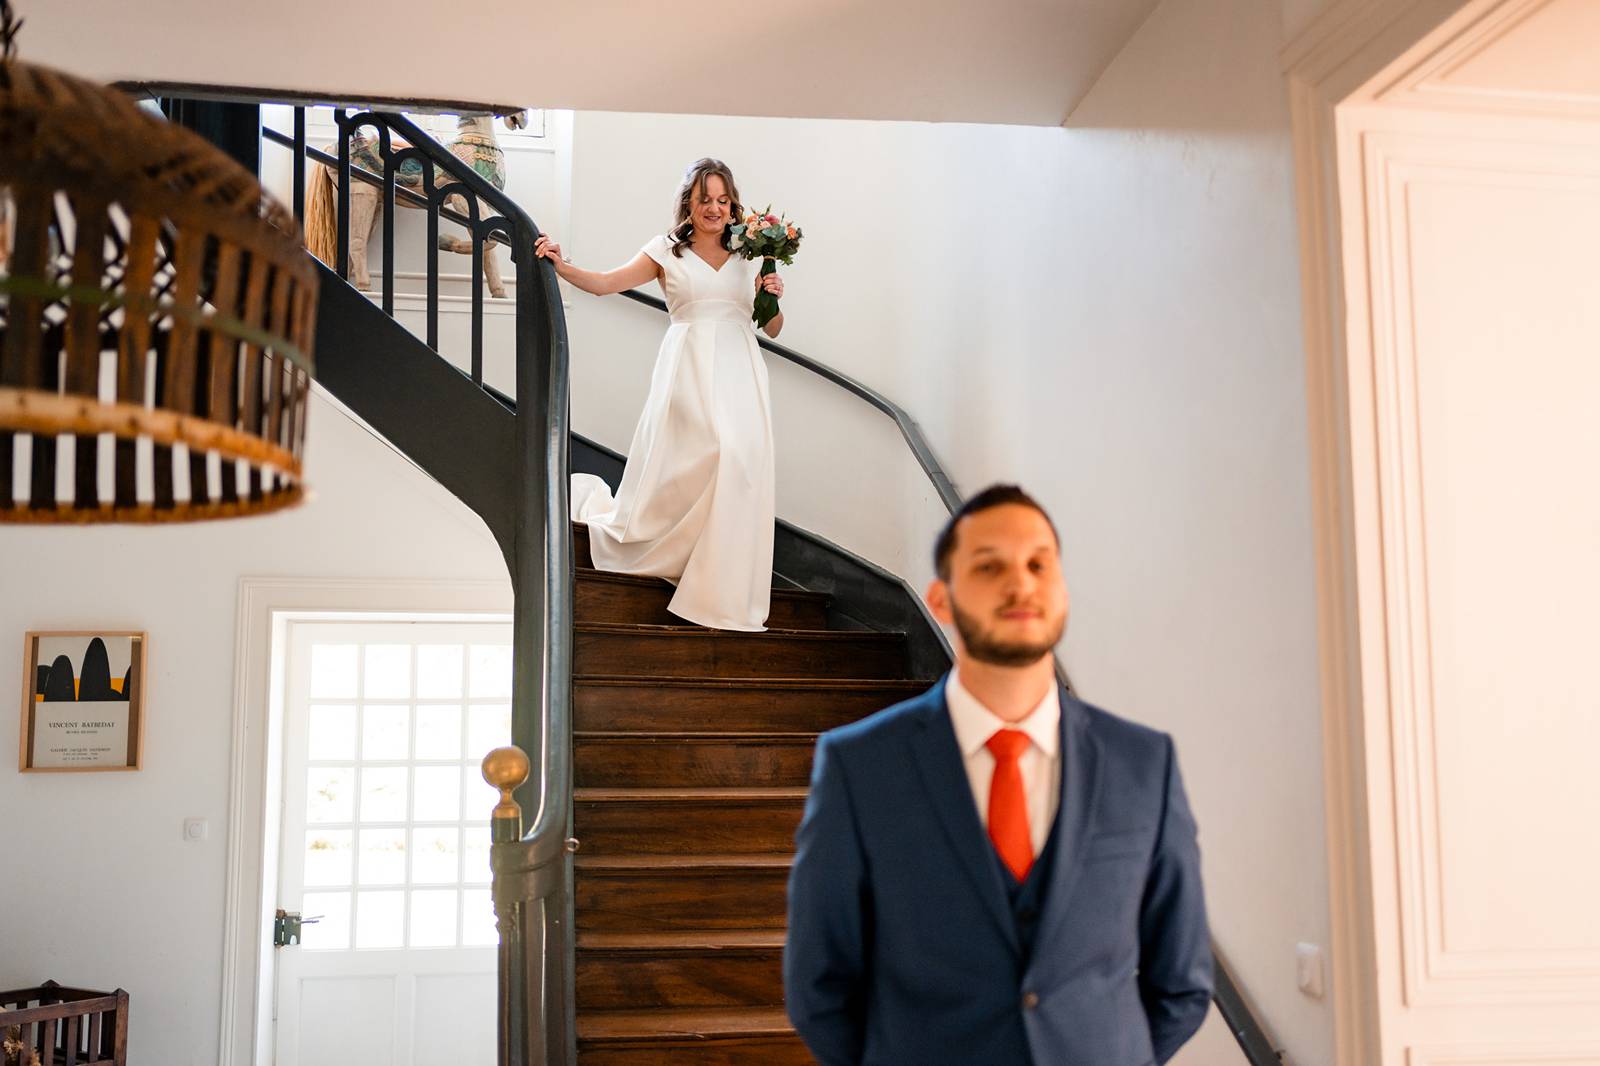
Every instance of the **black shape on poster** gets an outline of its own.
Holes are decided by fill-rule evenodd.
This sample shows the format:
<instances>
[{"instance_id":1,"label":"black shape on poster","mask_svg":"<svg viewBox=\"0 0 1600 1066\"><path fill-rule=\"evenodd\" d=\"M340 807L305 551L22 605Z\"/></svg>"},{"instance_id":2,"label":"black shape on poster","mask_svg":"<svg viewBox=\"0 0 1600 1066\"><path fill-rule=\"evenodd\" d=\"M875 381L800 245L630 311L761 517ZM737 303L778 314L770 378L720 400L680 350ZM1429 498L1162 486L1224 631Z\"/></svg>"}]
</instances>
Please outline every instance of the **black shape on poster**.
<instances>
[{"instance_id":1,"label":"black shape on poster","mask_svg":"<svg viewBox=\"0 0 1600 1066\"><path fill-rule=\"evenodd\" d=\"M70 657L59 654L50 666L38 665L36 672L36 692L47 702L130 701L135 665L131 664L123 676L121 692L112 685L108 650L103 640L97 636L86 646L81 674L76 671Z\"/></svg>"},{"instance_id":2,"label":"black shape on poster","mask_svg":"<svg viewBox=\"0 0 1600 1066\"><path fill-rule=\"evenodd\" d=\"M80 702L94 702L113 701L121 698L112 686L108 651L103 640L95 638L87 646L79 679L77 696Z\"/></svg>"},{"instance_id":3,"label":"black shape on poster","mask_svg":"<svg viewBox=\"0 0 1600 1066\"><path fill-rule=\"evenodd\" d=\"M76 691L73 665L69 657L60 655L53 661L41 693L45 702L76 702Z\"/></svg>"}]
</instances>

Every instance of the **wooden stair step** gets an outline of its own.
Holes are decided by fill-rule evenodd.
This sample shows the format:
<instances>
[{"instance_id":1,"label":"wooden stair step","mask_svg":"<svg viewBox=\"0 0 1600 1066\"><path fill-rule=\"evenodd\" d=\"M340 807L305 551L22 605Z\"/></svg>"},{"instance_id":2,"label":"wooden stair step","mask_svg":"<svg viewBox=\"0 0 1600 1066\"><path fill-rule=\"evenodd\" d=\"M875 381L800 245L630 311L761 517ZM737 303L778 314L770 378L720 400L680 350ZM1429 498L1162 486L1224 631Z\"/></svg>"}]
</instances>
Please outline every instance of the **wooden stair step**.
<instances>
[{"instance_id":1,"label":"wooden stair step","mask_svg":"<svg viewBox=\"0 0 1600 1066\"><path fill-rule=\"evenodd\" d=\"M580 732L574 734L576 783L579 788L606 787L769 787L802 786L808 784L817 733L693 733L659 732L595 733Z\"/></svg>"},{"instance_id":2,"label":"wooden stair step","mask_svg":"<svg viewBox=\"0 0 1600 1066\"><path fill-rule=\"evenodd\" d=\"M696 853L680 855L660 855L644 854L624 856L587 857L580 854L576 860L577 867L601 871L660 870L670 872L705 871L730 871L735 873L772 869L787 869L791 858L785 854Z\"/></svg>"},{"instance_id":3,"label":"wooden stair step","mask_svg":"<svg viewBox=\"0 0 1600 1066\"><path fill-rule=\"evenodd\" d=\"M904 678L906 670L906 646L904 634L857 631L774 630L758 633L735 632L689 627L601 624L575 624L574 672L581 674L641 674L692 677L754 678Z\"/></svg>"},{"instance_id":4,"label":"wooden stair step","mask_svg":"<svg viewBox=\"0 0 1600 1066\"><path fill-rule=\"evenodd\" d=\"M781 950L786 942L783 930L737 929L685 929L681 930L618 933L612 932L589 932L578 934L577 943L578 950L622 952L648 952L664 954L682 951L699 952L776 949Z\"/></svg>"},{"instance_id":5,"label":"wooden stair step","mask_svg":"<svg viewBox=\"0 0 1600 1066\"><path fill-rule=\"evenodd\" d=\"M659 578L614 573L581 567L575 572L574 617L577 622L628 623L683 626L689 623L666 610L675 588L669 583ZM825 594L799 590L780 590L774 589L767 626L778 629L826 629L829 597Z\"/></svg>"},{"instance_id":6,"label":"wooden stair step","mask_svg":"<svg viewBox=\"0 0 1600 1066\"><path fill-rule=\"evenodd\" d=\"M790 851L804 808L807 790L803 788L579 788L574 795L575 835L587 855L691 854L712 851L728 854L754 854Z\"/></svg>"},{"instance_id":7,"label":"wooden stair step","mask_svg":"<svg viewBox=\"0 0 1600 1066\"><path fill-rule=\"evenodd\" d=\"M574 677L575 729L583 733L668 731L737 733L802 732L817 733L849 723L926 691L935 682L918 680L777 678L733 679L591 673Z\"/></svg>"},{"instance_id":8,"label":"wooden stair step","mask_svg":"<svg viewBox=\"0 0 1600 1066\"><path fill-rule=\"evenodd\" d=\"M790 1026L782 1008L744 1008L740 1009L617 1011L585 1012L578 1020L579 1063L583 1066L659 1066L663 1064L691 1064L699 1066L812 1066L814 1061Z\"/></svg>"},{"instance_id":9,"label":"wooden stair step","mask_svg":"<svg viewBox=\"0 0 1600 1066\"><path fill-rule=\"evenodd\" d=\"M766 801L804 801L807 794L807 788L781 787L614 787L582 787L576 790L576 797L592 802L610 803L633 802L668 804L710 802L725 802L735 800Z\"/></svg>"},{"instance_id":10,"label":"wooden stair step","mask_svg":"<svg viewBox=\"0 0 1600 1066\"><path fill-rule=\"evenodd\" d=\"M691 930L667 933L621 934L586 933L579 936L577 946L576 994L579 1011L657 1008L779 1007L783 1004L782 959L783 931Z\"/></svg>"},{"instance_id":11,"label":"wooden stair step","mask_svg":"<svg viewBox=\"0 0 1600 1066\"><path fill-rule=\"evenodd\" d=\"M575 862L575 910L578 932L640 932L695 929L783 929L786 921L786 888L791 856L786 854L587 855L580 849Z\"/></svg>"},{"instance_id":12,"label":"wooden stair step","mask_svg":"<svg viewBox=\"0 0 1600 1066\"><path fill-rule=\"evenodd\" d=\"M662 1035L703 1036L714 1034L786 1034L794 1031L782 1009L687 1010L660 1010L597 1012L579 1022L579 1039L592 1041L648 1039Z\"/></svg>"}]
</instances>

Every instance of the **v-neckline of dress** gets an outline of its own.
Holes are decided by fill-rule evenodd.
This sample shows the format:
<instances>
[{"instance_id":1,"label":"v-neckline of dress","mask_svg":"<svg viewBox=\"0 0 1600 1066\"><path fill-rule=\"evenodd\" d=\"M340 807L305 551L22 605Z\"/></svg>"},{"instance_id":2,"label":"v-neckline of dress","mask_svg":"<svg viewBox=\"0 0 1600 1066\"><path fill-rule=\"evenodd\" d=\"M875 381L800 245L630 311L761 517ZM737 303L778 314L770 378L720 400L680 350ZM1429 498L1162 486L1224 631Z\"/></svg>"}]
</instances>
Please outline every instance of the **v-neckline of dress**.
<instances>
[{"instance_id":1,"label":"v-neckline of dress","mask_svg":"<svg viewBox=\"0 0 1600 1066\"><path fill-rule=\"evenodd\" d=\"M689 253L704 264L708 268L712 270L714 274L720 274L721 271L734 256L731 251L724 260L721 266L712 266L709 261L690 245L688 249Z\"/></svg>"}]
</instances>

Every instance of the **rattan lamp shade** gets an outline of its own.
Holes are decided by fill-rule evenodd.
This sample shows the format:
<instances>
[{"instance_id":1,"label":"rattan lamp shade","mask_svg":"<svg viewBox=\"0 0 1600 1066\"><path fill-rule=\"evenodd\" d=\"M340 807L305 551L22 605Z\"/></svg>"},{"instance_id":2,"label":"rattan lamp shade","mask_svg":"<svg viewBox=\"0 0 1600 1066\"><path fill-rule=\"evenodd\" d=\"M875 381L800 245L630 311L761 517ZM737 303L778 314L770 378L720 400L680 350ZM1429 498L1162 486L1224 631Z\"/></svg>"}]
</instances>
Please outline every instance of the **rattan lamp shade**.
<instances>
[{"instance_id":1,"label":"rattan lamp shade","mask_svg":"<svg viewBox=\"0 0 1600 1066\"><path fill-rule=\"evenodd\" d=\"M139 109L121 93L45 68L11 60L0 64L0 206L0 227L0 522L162 522L260 514L294 504L304 496L302 469L318 281L291 214L266 194L254 176L201 138Z\"/></svg>"}]
</instances>

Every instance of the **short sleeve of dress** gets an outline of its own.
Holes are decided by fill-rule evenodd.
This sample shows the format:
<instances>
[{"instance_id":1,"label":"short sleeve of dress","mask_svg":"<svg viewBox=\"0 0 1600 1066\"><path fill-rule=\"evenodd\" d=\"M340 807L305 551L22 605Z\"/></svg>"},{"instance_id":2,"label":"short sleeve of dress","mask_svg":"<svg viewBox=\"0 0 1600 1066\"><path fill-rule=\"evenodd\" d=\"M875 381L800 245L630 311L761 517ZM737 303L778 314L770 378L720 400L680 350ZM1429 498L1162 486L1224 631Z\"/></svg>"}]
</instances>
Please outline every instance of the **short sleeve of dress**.
<instances>
[{"instance_id":1,"label":"short sleeve of dress","mask_svg":"<svg viewBox=\"0 0 1600 1066\"><path fill-rule=\"evenodd\" d=\"M641 251L662 267L668 266L671 255L670 243L666 235L657 235L644 245Z\"/></svg>"}]
</instances>

